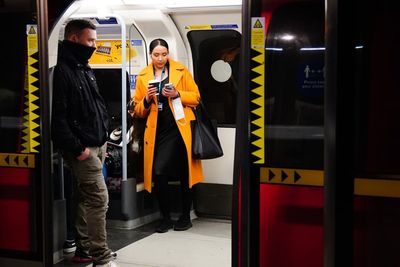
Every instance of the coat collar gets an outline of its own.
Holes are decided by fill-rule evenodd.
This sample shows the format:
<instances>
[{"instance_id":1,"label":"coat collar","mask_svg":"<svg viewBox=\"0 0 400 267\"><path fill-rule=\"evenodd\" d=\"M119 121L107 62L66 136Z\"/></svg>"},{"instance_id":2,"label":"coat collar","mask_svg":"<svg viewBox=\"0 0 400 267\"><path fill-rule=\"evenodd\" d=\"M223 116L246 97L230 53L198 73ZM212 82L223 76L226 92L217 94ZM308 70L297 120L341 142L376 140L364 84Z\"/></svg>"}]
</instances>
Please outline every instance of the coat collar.
<instances>
[{"instance_id":1,"label":"coat collar","mask_svg":"<svg viewBox=\"0 0 400 267\"><path fill-rule=\"evenodd\" d=\"M169 82L174 84L174 86L178 86L177 85L182 76L182 72L185 68L182 64L178 62L171 59L169 59ZM147 81L154 79L153 64L151 63L144 69L142 71L139 75L144 77L144 80Z\"/></svg>"}]
</instances>

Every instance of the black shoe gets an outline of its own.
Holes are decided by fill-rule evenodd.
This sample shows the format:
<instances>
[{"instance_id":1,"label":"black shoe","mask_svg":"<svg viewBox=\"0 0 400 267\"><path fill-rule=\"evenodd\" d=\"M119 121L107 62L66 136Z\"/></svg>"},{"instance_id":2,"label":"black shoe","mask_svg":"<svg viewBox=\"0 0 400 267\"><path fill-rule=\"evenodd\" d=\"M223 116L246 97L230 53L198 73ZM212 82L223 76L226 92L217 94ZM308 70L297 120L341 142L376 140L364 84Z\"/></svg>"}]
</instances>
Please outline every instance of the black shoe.
<instances>
[{"instance_id":1,"label":"black shoe","mask_svg":"<svg viewBox=\"0 0 400 267\"><path fill-rule=\"evenodd\" d=\"M189 218L185 216L186 217L181 216L177 222L175 223L174 228L175 231L184 231L190 229L192 226L192 222L191 224L190 216Z\"/></svg>"},{"instance_id":2,"label":"black shoe","mask_svg":"<svg viewBox=\"0 0 400 267\"><path fill-rule=\"evenodd\" d=\"M160 224L156 229L156 232L159 233L163 233L168 232L168 230L173 228L174 226L172 221L170 220L162 220Z\"/></svg>"}]
</instances>

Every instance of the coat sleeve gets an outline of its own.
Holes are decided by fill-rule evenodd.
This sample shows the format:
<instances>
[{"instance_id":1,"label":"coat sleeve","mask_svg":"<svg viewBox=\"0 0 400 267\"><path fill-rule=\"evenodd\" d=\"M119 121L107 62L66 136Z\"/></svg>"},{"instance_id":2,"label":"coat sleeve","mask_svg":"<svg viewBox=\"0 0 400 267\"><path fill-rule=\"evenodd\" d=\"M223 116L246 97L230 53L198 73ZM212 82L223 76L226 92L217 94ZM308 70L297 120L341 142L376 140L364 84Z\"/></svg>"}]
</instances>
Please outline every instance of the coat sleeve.
<instances>
[{"instance_id":1,"label":"coat sleeve","mask_svg":"<svg viewBox=\"0 0 400 267\"><path fill-rule=\"evenodd\" d=\"M70 99L69 99L68 95L70 88L71 81L68 80L66 76L67 71L62 69L61 67L57 66L54 71L53 82L53 91L52 112L51 133L54 144L59 149L73 153L74 156L79 156L85 148L74 134L67 120L69 104Z\"/></svg>"},{"instance_id":2,"label":"coat sleeve","mask_svg":"<svg viewBox=\"0 0 400 267\"><path fill-rule=\"evenodd\" d=\"M147 117L149 112L149 108L146 108L146 107L144 103L146 94L147 94L147 87L145 82L144 81L143 76L139 76L136 82L136 86L134 98L134 114L133 112L134 117L143 118Z\"/></svg>"},{"instance_id":3,"label":"coat sleeve","mask_svg":"<svg viewBox=\"0 0 400 267\"><path fill-rule=\"evenodd\" d=\"M184 70L183 68L182 83L183 86L182 90L179 90L180 97L183 105L192 107L196 107L199 103L200 99L200 95L197 84L195 82L190 72L185 68Z\"/></svg>"}]
</instances>

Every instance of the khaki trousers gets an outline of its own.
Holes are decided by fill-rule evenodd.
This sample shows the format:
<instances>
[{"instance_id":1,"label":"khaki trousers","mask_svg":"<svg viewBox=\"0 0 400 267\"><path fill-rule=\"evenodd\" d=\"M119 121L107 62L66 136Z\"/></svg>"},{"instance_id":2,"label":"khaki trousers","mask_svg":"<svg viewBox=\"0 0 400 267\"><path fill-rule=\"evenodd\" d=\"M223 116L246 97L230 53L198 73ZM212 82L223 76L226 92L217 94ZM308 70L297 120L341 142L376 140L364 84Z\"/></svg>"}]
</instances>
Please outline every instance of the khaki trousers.
<instances>
[{"instance_id":1,"label":"khaki trousers","mask_svg":"<svg viewBox=\"0 0 400 267\"><path fill-rule=\"evenodd\" d=\"M76 241L78 249L89 250L89 254L93 257L94 262L101 264L105 264L111 260L111 251L108 247L107 243L106 224L106 214L108 207L109 196L102 172L103 165L106 151L106 144L101 147L90 147L90 154L88 158L82 161L78 160L67 152L64 157L68 164L71 168L77 180L78 198L75 226L77 233Z\"/></svg>"}]
</instances>

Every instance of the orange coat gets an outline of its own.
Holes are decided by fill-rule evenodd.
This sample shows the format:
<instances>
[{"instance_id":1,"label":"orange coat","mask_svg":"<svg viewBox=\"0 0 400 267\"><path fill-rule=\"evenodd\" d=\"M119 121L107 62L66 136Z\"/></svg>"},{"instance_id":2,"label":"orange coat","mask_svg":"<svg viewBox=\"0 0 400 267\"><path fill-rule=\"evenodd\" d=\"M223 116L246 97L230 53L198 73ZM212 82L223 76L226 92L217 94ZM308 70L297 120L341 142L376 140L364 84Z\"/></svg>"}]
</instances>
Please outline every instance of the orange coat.
<instances>
[{"instance_id":1,"label":"orange coat","mask_svg":"<svg viewBox=\"0 0 400 267\"><path fill-rule=\"evenodd\" d=\"M189 188L195 184L200 182L204 179L201 162L200 160L192 159L192 137L190 121L195 120L195 117L191 107L195 107L199 104L200 94L198 88L193 78L188 70L180 63L169 59L169 82L173 84L179 93L184 109L185 118L177 121L177 125L186 147L188 160ZM148 81L154 79L153 65L151 63L139 73L136 82L136 87L134 99L135 104L134 117L147 118L147 121L144 136L144 188L150 193L152 189L152 175L154 151L155 147L157 120L158 116L157 97L154 96L149 108L147 110L144 105L145 97L147 93ZM174 112L170 98L168 101L172 112Z\"/></svg>"}]
</instances>

